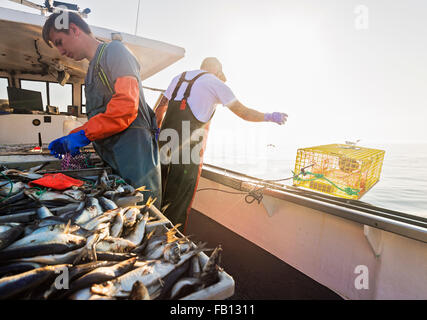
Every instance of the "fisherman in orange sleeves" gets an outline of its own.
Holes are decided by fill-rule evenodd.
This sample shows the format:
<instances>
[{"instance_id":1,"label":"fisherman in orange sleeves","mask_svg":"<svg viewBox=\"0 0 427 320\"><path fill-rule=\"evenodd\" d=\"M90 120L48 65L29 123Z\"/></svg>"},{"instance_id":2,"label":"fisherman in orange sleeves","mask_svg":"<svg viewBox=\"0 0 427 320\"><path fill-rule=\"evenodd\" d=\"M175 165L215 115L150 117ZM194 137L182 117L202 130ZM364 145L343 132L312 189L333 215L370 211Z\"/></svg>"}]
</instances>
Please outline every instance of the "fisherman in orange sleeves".
<instances>
[{"instance_id":1,"label":"fisherman in orange sleeves","mask_svg":"<svg viewBox=\"0 0 427 320\"><path fill-rule=\"evenodd\" d=\"M67 28L58 28L57 19L61 19L61 13L52 14L46 21L43 30L43 38L50 47L55 46L62 55L77 61L85 59L89 60L89 66L85 81L86 106L88 122L81 127L74 130L69 134L50 143L49 148L52 154L59 158L68 153L74 156L80 153L79 148L86 146L92 142L97 153L110 167L128 183L135 187L145 186L149 191L145 194L157 199L155 205L159 207L161 202L161 183L160 164L156 137L157 127L154 113L145 101L140 78L140 65L132 53L119 41L113 41L107 44L99 41L95 38L86 22L77 14L69 12Z\"/></svg>"}]
</instances>

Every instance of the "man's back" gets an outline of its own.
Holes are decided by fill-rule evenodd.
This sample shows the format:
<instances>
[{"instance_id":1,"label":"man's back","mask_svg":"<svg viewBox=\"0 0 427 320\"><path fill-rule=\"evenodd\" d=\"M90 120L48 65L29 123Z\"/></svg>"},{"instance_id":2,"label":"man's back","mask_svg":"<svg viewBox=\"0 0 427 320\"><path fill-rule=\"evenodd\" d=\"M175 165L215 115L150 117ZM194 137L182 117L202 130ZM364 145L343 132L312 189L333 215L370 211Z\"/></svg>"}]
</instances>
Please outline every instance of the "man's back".
<instances>
[{"instance_id":1,"label":"man's back","mask_svg":"<svg viewBox=\"0 0 427 320\"><path fill-rule=\"evenodd\" d=\"M217 104L229 105L236 100L236 99L231 89L215 76L212 74L205 74L196 80L191 90L190 96L187 101L190 108L196 119L202 122L208 122L215 110ZM170 101L181 74L173 79L164 95ZM179 101L183 99L184 93L187 88L188 82L183 82L178 91L174 100ZM186 72L185 80L191 80L204 71L202 70L194 70Z\"/></svg>"}]
</instances>

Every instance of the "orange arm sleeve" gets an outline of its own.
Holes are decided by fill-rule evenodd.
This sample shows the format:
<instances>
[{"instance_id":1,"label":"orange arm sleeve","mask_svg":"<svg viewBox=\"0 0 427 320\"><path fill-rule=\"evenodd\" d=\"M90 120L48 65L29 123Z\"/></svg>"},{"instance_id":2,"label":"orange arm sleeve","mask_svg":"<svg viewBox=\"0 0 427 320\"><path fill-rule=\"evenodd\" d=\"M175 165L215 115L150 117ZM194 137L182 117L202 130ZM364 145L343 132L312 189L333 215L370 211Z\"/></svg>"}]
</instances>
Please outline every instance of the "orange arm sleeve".
<instances>
[{"instance_id":1,"label":"orange arm sleeve","mask_svg":"<svg viewBox=\"0 0 427 320\"><path fill-rule=\"evenodd\" d=\"M80 131L83 130L84 130L84 125L79 127L75 129L73 129L72 132L71 130L69 134L75 133Z\"/></svg>"},{"instance_id":2,"label":"orange arm sleeve","mask_svg":"<svg viewBox=\"0 0 427 320\"><path fill-rule=\"evenodd\" d=\"M89 140L93 141L106 138L118 133L128 128L136 118L138 114L139 98L139 85L137 80L132 77L129 76L117 78L115 85L115 93L108 104L105 113L100 113L91 118L83 127L86 136Z\"/></svg>"},{"instance_id":3,"label":"orange arm sleeve","mask_svg":"<svg viewBox=\"0 0 427 320\"><path fill-rule=\"evenodd\" d=\"M164 96L162 96L161 101L160 101L158 106L155 110L155 113L157 121L157 127L160 129L164 118L164 116L168 108L168 99Z\"/></svg>"}]
</instances>

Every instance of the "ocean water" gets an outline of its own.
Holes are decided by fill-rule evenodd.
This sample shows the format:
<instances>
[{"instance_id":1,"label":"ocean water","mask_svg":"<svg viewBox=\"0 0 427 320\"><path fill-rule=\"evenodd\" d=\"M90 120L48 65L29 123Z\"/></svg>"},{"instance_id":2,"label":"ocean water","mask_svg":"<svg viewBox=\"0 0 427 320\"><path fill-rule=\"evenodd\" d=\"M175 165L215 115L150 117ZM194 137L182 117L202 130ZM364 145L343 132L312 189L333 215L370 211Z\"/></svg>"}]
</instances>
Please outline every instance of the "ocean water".
<instances>
[{"instance_id":1,"label":"ocean water","mask_svg":"<svg viewBox=\"0 0 427 320\"><path fill-rule=\"evenodd\" d=\"M423 217L427 217L427 144L377 144L360 146L385 150L385 156L380 181L363 196L360 200L377 206ZM218 153L218 149L208 144L204 159L205 163L214 165L263 179L280 179L291 177L294 169L297 149L301 147L309 147L312 145L299 146L287 144L267 145L253 152L240 152L232 148L228 150L223 149ZM293 181L289 181L282 184L291 185Z\"/></svg>"}]
</instances>

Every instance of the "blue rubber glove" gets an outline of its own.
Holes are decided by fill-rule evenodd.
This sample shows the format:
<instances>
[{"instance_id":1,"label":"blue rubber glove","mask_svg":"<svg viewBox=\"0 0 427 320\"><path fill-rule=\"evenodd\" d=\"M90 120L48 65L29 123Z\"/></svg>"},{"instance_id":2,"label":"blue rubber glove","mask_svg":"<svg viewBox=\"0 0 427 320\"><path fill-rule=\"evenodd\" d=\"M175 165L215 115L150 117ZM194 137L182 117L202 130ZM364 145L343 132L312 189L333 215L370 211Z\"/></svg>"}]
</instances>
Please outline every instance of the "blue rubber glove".
<instances>
[{"instance_id":1,"label":"blue rubber glove","mask_svg":"<svg viewBox=\"0 0 427 320\"><path fill-rule=\"evenodd\" d=\"M81 154L79 148L84 147L92 142L86 137L84 130L79 130L81 131L76 132L55 140L49 144L49 149L51 152L51 154L58 158L60 158L67 153L70 153L72 157L77 156L75 155Z\"/></svg>"},{"instance_id":2,"label":"blue rubber glove","mask_svg":"<svg viewBox=\"0 0 427 320\"><path fill-rule=\"evenodd\" d=\"M66 153L64 146L64 139L67 137L62 137L51 142L48 147L50 151L50 153L59 159L62 159L63 155L67 154Z\"/></svg>"},{"instance_id":3,"label":"blue rubber glove","mask_svg":"<svg viewBox=\"0 0 427 320\"><path fill-rule=\"evenodd\" d=\"M265 113L264 118L265 121L270 122L274 122L280 125L284 124L287 120L288 115L284 113L276 112L272 112L274 113Z\"/></svg>"}]
</instances>

